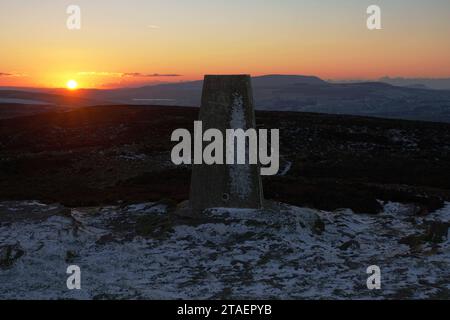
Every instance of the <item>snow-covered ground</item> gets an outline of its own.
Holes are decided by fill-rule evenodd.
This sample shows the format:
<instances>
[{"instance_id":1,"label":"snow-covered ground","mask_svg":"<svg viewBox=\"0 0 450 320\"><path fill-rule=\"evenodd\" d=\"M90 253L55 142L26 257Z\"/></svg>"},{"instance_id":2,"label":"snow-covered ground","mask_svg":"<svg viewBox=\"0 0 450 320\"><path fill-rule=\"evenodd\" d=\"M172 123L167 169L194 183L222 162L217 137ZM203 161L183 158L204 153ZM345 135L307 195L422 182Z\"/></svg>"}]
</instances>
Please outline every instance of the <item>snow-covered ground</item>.
<instances>
[{"instance_id":1,"label":"snow-covered ground","mask_svg":"<svg viewBox=\"0 0 450 320\"><path fill-rule=\"evenodd\" d=\"M424 217L413 216L410 206L396 203L386 203L384 213L377 215L359 215L347 210L327 212L289 206L267 211L218 209L209 210L202 221L179 221L170 215L165 204L145 203L128 206L114 206L98 208L65 208L59 205L47 205L32 201L0 202L0 298L53 299L176 299L241 298L274 299L423 298L450 298L450 245L448 231L450 220L450 203L440 210ZM81 268L81 290L68 290L66 268L74 264ZM381 290L368 290L366 268L377 264L381 269Z\"/></svg>"}]
</instances>

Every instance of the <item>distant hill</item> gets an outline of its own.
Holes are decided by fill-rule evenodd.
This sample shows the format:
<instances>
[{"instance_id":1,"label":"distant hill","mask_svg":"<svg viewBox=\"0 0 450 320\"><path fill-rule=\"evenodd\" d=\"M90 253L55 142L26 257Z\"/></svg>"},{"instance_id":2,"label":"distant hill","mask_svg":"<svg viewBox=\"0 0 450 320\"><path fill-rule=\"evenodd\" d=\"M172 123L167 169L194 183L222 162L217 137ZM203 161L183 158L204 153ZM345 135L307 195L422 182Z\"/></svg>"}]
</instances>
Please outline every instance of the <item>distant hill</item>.
<instances>
[{"instance_id":1,"label":"distant hill","mask_svg":"<svg viewBox=\"0 0 450 320\"><path fill-rule=\"evenodd\" d=\"M450 91L442 90L432 90L421 87L407 87L395 86L382 82L330 83L313 76L270 75L266 76L256 77L252 79L256 108L260 110L274 110L314 112L336 114L344 114L431 121L450 122ZM119 103L147 105L151 104L187 106L199 106L201 101L202 80L190 82L165 84L131 89L109 90L97 90L85 93L87 97Z\"/></svg>"},{"instance_id":2,"label":"distant hill","mask_svg":"<svg viewBox=\"0 0 450 320\"><path fill-rule=\"evenodd\" d=\"M42 92L46 89L38 89L32 88L31 91L23 91L29 89L15 90L9 90L4 88L0 90L0 119L12 118L20 116L36 114L49 111L68 111L80 107L95 105L101 105L107 103L98 100L85 98L77 93L71 93L66 90L60 92L63 94L57 94Z\"/></svg>"},{"instance_id":3,"label":"distant hill","mask_svg":"<svg viewBox=\"0 0 450 320\"><path fill-rule=\"evenodd\" d=\"M252 81L253 86L258 87L270 86L271 87L278 87L296 85L322 85L327 84L327 82L317 77L313 76L289 75L264 75L266 76L254 77Z\"/></svg>"},{"instance_id":4,"label":"distant hill","mask_svg":"<svg viewBox=\"0 0 450 320\"><path fill-rule=\"evenodd\" d=\"M189 106L200 106L203 81L195 81L154 85L135 88L130 88L107 90L97 90L93 89L81 90L86 98L88 98L116 103L137 104L155 104ZM271 90L306 85L327 85L328 83L317 77L312 76L290 75L267 75L252 78L252 84L255 91L260 91L262 95L270 94ZM260 98L255 93L255 99Z\"/></svg>"},{"instance_id":5,"label":"distant hill","mask_svg":"<svg viewBox=\"0 0 450 320\"><path fill-rule=\"evenodd\" d=\"M310 112L357 115L378 117L443 122L450 122L450 90L432 90L421 84L412 83L407 86L396 86L383 82L330 83L313 76L291 75L266 75L252 78L256 109L266 110ZM203 81L186 82L154 85L135 88L128 88L108 90L88 89L76 91L76 95L63 89L53 91L45 93L13 91L8 97L17 99L28 99L51 102L57 105L73 105L77 106L101 104L169 105L174 106L199 106L201 102L201 94ZM0 90L0 99L5 96L8 91Z\"/></svg>"},{"instance_id":6,"label":"distant hill","mask_svg":"<svg viewBox=\"0 0 450 320\"><path fill-rule=\"evenodd\" d=\"M48 105L65 106L69 107L86 106L97 104L103 103L99 100L87 98L79 95L75 92L68 92L67 90L61 94L55 94L43 92L31 91L18 90L14 90L0 89L0 103L14 103L23 104L40 105L38 104Z\"/></svg>"},{"instance_id":7,"label":"distant hill","mask_svg":"<svg viewBox=\"0 0 450 320\"><path fill-rule=\"evenodd\" d=\"M398 86L403 86L407 87L414 86L420 86L432 89L441 90L450 90L450 78L442 78L438 79L426 78L402 78L398 77L396 78L384 77L379 79L379 81Z\"/></svg>"}]
</instances>

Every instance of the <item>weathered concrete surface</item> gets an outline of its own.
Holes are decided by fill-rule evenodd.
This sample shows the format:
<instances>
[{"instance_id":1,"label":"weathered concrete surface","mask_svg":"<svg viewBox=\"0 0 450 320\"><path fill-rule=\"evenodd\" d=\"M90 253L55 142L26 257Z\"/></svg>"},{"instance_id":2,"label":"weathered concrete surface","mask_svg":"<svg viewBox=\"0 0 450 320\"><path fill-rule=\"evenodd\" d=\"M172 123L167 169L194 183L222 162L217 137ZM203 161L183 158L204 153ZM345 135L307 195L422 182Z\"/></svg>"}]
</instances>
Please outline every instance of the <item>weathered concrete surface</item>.
<instances>
[{"instance_id":1,"label":"weathered concrete surface","mask_svg":"<svg viewBox=\"0 0 450 320\"><path fill-rule=\"evenodd\" d=\"M246 164L219 165L193 164L190 198L191 207L195 213L206 208L218 207L235 208L262 208L263 194L259 166ZM204 81L199 119L203 124L203 132L211 128L216 128L222 132L225 144L226 129L244 129L255 128L255 119L250 75L232 75L226 76L206 75ZM245 149L248 153L248 143ZM209 143L203 143L203 147Z\"/></svg>"}]
</instances>

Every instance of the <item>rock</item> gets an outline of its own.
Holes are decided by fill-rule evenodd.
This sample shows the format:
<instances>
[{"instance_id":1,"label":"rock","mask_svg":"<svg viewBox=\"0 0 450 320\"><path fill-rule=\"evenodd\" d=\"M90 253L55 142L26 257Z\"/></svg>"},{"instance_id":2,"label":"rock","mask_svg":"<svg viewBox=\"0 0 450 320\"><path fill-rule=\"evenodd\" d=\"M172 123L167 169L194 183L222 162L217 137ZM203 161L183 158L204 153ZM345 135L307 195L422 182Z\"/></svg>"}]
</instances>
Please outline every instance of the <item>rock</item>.
<instances>
[{"instance_id":1,"label":"rock","mask_svg":"<svg viewBox=\"0 0 450 320\"><path fill-rule=\"evenodd\" d=\"M71 250L67 250L69 251L66 251L66 255L65 260L67 263L72 263L76 260L75 259L79 257L77 253Z\"/></svg>"},{"instance_id":2,"label":"rock","mask_svg":"<svg viewBox=\"0 0 450 320\"><path fill-rule=\"evenodd\" d=\"M147 237L157 239L162 239L170 235L172 231L172 224L167 215L148 215L147 216L139 217L136 222L136 234L142 237Z\"/></svg>"},{"instance_id":3,"label":"rock","mask_svg":"<svg viewBox=\"0 0 450 320\"><path fill-rule=\"evenodd\" d=\"M441 243L447 240L448 236L448 230L450 226L450 223L446 222L438 221L431 221L426 223L427 225L425 233L417 234L410 235L399 240L399 244L405 244L409 246L413 249L417 249L422 245L426 243Z\"/></svg>"},{"instance_id":4,"label":"rock","mask_svg":"<svg viewBox=\"0 0 450 320\"><path fill-rule=\"evenodd\" d=\"M443 222L439 221L433 221L428 224L426 233L424 237L424 240L428 242L437 243L441 243L447 240L448 236L448 230L450 226L450 223Z\"/></svg>"},{"instance_id":5,"label":"rock","mask_svg":"<svg viewBox=\"0 0 450 320\"><path fill-rule=\"evenodd\" d=\"M325 225L324 221L317 216L317 219L314 224L313 231L316 234L321 235L325 230Z\"/></svg>"},{"instance_id":6,"label":"rock","mask_svg":"<svg viewBox=\"0 0 450 320\"><path fill-rule=\"evenodd\" d=\"M413 234L402 238L397 242L400 244L408 245L410 248L410 249L415 250L419 249L420 247L424 242L424 236L422 235Z\"/></svg>"},{"instance_id":7,"label":"rock","mask_svg":"<svg viewBox=\"0 0 450 320\"><path fill-rule=\"evenodd\" d=\"M345 251L351 248L354 249L359 249L360 247L360 243L355 240L350 240L344 243L340 246L339 245L339 249Z\"/></svg>"},{"instance_id":8,"label":"rock","mask_svg":"<svg viewBox=\"0 0 450 320\"><path fill-rule=\"evenodd\" d=\"M13 245L6 245L0 246L0 269L6 269L11 267L20 257L24 255L24 251L20 246L19 244L15 244Z\"/></svg>"},{"instance_id":9,"label":"rock","mask_svg":"<svg viewBox=\"0 0 450 320\"><path fill-rule=\"evenodd\" d=\"M418 205L420 206L415 207L415 210L414 215L419 216L425 216L429 215L430 212L429 211L427 207L422 205Z\"/></svg>"}]
</instances>

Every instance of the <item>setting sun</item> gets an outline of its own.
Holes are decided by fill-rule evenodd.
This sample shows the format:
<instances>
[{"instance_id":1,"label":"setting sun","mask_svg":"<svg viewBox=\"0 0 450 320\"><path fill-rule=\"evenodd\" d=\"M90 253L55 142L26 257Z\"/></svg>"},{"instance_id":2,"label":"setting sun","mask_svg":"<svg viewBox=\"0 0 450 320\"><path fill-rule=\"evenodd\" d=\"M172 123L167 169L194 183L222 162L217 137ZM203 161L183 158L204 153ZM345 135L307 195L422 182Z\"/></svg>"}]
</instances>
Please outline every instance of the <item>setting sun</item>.
<instances>
[{"instance_id":1,"label":"setting sun","mask_svg":"<svg viewBox=\"0 0 450 320\"><path fill-rule=\"evenodd\" d=\"M77 89L78 85L76 81L74 80L69 80L66 85L69 90L73 90Z\"/></svg>"}]
</instances>

